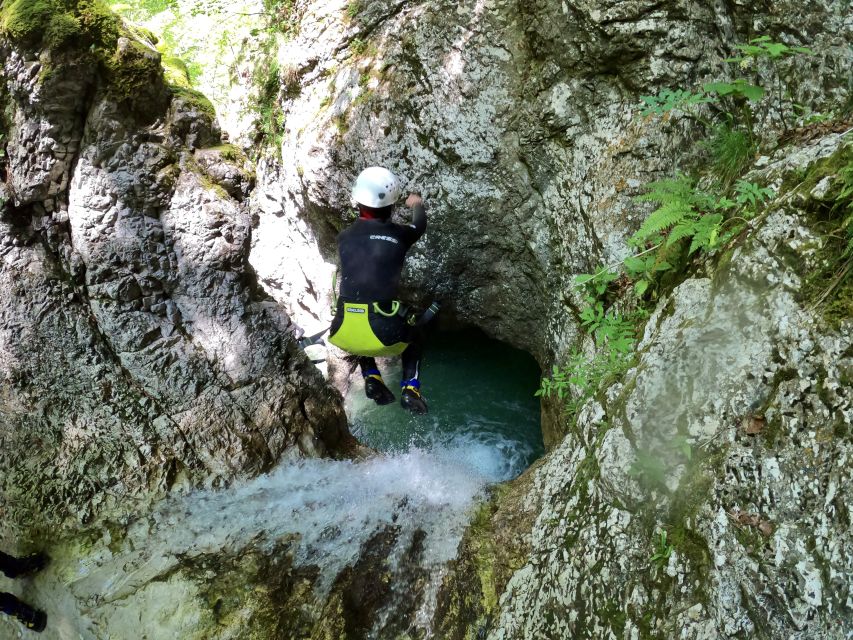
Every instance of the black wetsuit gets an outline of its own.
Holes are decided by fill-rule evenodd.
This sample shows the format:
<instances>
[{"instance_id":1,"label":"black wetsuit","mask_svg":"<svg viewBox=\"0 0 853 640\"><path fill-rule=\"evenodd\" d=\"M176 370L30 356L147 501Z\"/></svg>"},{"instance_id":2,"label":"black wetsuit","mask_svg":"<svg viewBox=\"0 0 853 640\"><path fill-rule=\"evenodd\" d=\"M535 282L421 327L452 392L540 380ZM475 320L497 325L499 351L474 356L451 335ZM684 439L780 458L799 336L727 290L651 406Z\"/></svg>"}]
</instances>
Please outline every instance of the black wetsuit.
<instances>
[{"instance_id":1,"label":"black wetsuit","mask_svg":"<svg viewBox=\"0 0 853 640\"><path fill-rule=\"evenodd\" d=\"M403 225L377 219L360 218L337 236L341 271L340 290L337 312L331 327L332 335L338 330L343 319L343 306L346 302L369 303L378 302L383 309L390 311L390 304L397 299L399 283L407 251L425 232L428 222L424 205L416 205L413 209L413 220L411 225ZM404 380L417 378L422 345L419 333L400 316L371 315L370 321L371 329L383 344L389 345L399 342L410 343L402 355ZM359 357L362 373L377 370L375 360L368 357Z\"/></svg>"}]
</instances>

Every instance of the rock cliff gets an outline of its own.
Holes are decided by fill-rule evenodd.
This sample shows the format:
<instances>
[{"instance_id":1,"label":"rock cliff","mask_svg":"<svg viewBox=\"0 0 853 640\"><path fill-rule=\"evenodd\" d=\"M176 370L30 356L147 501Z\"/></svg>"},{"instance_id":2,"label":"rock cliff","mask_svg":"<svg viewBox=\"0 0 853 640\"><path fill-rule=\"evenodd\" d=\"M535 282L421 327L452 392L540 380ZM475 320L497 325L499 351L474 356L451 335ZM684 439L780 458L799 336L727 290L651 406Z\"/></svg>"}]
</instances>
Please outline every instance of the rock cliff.
<instances>
[{"instance_id":1,"label":"rock cliff","mask_svg":"<svg viewBox=\"0 0 853 640\"><path fill-rule=\"evenodd\" d=\"M299 35L280 53L300 90L280 94L286 124L274 183L260 175L256 194L279 193L276 220L307 225L309 242L331 264L334 250L328 231L347 223L348 186L362 166L388 165L427 197L432 225L406 273L409 297L444 299L450 315L533 353L547 371L583 341L574 276L622 260L629 252L626 240L648 213L632 200L649 181L708 162L698 123L684 117L640 117L640 97L667 87L688 89L744 72L723 61L758 33L814 53L756 72L759 85L785 87L786 96L762 102L757 128L764 149L779 149L773 158L762 158L751 179L778 190L767 216L727 258L698 268L659 301L637 349L637 365L583 409L573 428L554 400L543 403L543 436L553 450L543 462L477 517L438 604L438 636L450 638L679 637L841 637L850 632L848 521L843 495L849 495L850 361L849 287L834 292L844 323L827 325L807 294L809 270L825 262L823 227L811 216L821 195L795 186L827 158L850 157L842 135L830 135L811 145L783 134L792 102L837 119L850 110L851 18L843 2L773 4L666 2L481 2L305 4ZM308 277L314 298L328 295L323 277ZM251 260L264 261L270 246L255 245ZM837 168L823 176L831 184L840 180ZM290 308L299 300L276 294Z\"/></svg>"},{"instance_id":2,"label":"rock cliff","mask_svg":"<svg viewBox=\"0 0 853 640\"><path fill-rule=\"evenodd\" d=\"M83 3L66 15L79 30L74 40L55 40L54 23L27 25L26 20L48 19L27 13L21 2L2 5L6 38L0 40L0 93L3 97L2 216L0 220L0 279L5 296L0 311L0 349L3 528L30 540L46 527L74 527L105 515L115 519L136 511L138 501L161 497L175 487L220 484L268 469L288 451L313 455L342 454L350 443L338 394L329 388L295 345L288 316L260 288L248 260L252 232L246 196L253 177L246 172L236 151L221 144L210 104L189 90L165 84L158 52L96 3Z\"/></svg>"},{"instance_id":3,"label":"rock cliff","mask_svg":"<svg viewBox=\"0 0 853 640\"><path fill-rule=\"evenodd\" d=\"M406 269L406 295L413 300L441 298L451 320L476 326L535 355L544 369L564 363L573 347L588 348L574 276L621 260L647 211L633 200L646 183L686 167L708 177L696 119L640 116L640 96L732 77L724 59L758 33L814 52L755 71L757 83L787 88L758 106L755 129L767 155L750 158L750 179L776 192L762 213L720 256L694 262L659 290L629 371L605 385L568 420L555 399L542 403L546 457L477 512L437 598L432 631L439 638L843 638L851 634L850 456L852 430L850 288L824 215L848 204L849 125L852 20L843 0L802 3L464 0L295 2L293 36L274 52L281 139L268 136L254 171L239 149L221 143L209 103L189 90L164 84L157 52L145 40L82 1L72 19L30 28L8 0L2 4L3 186L0 343L4 528L37 540L44 526L119 520L143 501L189 485L217 485L265 470L286 455L343 455L352 444L338 398L293 344L291 318L310 331L328 322L336 231L349 221L349 184L363 166L382 163L401 175L431 206L430 228ZM290 538L269 547L228 531L224 543L167 508L63 544L53 592L73 616L82 609L98 625L120 635L145 611L149 633L187 637L423 637L428 614L398 593L424 594L419 533L405 542L402 587L390 589L389 556L405 500L322 590L313 564L296 565ZM786 134L785 112L796 102L830 124ZM168 554L145 545L187 521ZM84 566L68 596L61 579ZM126 582L112 582L121 567L129 568Z\"/></svg>"}]
</instances>

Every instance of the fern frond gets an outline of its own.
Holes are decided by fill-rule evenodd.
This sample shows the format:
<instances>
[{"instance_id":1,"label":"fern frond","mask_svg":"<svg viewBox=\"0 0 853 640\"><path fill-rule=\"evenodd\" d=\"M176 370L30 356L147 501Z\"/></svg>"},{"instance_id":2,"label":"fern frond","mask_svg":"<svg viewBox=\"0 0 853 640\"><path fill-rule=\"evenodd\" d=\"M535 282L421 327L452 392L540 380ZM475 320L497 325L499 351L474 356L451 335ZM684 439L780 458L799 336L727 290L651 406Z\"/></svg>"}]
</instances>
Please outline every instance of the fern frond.
<instances>
[{"instance_id":1,"label":"fern frond","mask_svg":"<svg viewBox=\"0 0 853 640\"><path fill-rule=\"evenodd\" d=\"M648 192L635 197L635 200L639 202L658 202L662 204L674 200L691 201L693 194L693 181L689 178L685 176L678 176L680 177L652 182L647 185Z\"/></svg>"},{"instance_id":2,"label":"fern frond","mask_svg":"<svg viewBox=\"0 0 853 640\"><path fill-rule=\"evenodd\" d=\"M634 238L641 240L646 238L654 234L665 230L681 222L688 217L695 216L695 212L692 206L687 202L680 200L665 202L648 217L643 223L638 231L634 234Z\"/></svg>"},{"instance_id":3,"label":"fern frond","mask_svg":"<svg viewBox=\"0 0 853 640\"><path fill-rule=\"evenodd\" d=\"M690 220L688 221L682 222L676 225L669 234L667 238L666 245L667 247L671 246L683 238L694 236L696 232L695 221Z\"/></svg>"}]
</instances>

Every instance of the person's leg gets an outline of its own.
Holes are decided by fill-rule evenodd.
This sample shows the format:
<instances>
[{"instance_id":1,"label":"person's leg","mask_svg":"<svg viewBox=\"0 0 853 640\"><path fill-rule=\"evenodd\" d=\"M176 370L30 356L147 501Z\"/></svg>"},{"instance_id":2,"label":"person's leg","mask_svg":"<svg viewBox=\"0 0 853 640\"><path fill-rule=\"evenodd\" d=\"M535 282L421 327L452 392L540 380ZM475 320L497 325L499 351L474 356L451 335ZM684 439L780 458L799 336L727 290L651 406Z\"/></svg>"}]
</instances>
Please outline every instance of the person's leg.
<instances>
[{"instance_id":1,"label":"person's leg","mask_svg":"<svg viewBox=\"0 0 853 640\"><path fill-rule=\"evenodd\" d=\"M6 577L13 578L17 576L18 561L15 557L0 551L0 570Z\"/></svg>"},{"instance_id":2,"label":"person's leg","mask_svg":"<svg viewBox=\"0 0 853 640\"><path fill-rule=\"evenodd\" d=\"M379 369L375 359L371 357L359 357L358 362L364 381L366 397L373 400L379 405L386 405L394 402L395 398L393 394L384 383Z\"/></svg>"},{"instance_id":3,"label":"person's leg","mask_svg":"<svg viewBox=\"0 0 853 640\"><path fill-rule=\"evenodd\" d=\"M37 610L23 602L13 595L8 593L0 593L0 612L7 614L16 618L28 629L39 632L45 629L47 617L44 612Z\"/></svg>"},{"instance_id":4,"label":"person's leg","mask_svg":"<svg viewBox=\"0 0 853 640\"><path fill-rule=\"evenodd\" d=\"M401 405L413 413L424 414L428 412L428 407L421 394L419 377L420 373L420 364L423 351L423 332L419 331L413 333L411 342L402 355L403 372L401 382Z\"/></svg>"},{"instance_id":5,"label":"person's leg","mask_svg":"<svg viewBox=\"0 0 853 640\"><path fill-rule=\"evenodd\" d=\"M19 558L10 555L0 551L0 569L8 578L15 578L31 574L41 570L47 564L47 556L40 553L32 554Z\"/></svg>"}]
</instances>

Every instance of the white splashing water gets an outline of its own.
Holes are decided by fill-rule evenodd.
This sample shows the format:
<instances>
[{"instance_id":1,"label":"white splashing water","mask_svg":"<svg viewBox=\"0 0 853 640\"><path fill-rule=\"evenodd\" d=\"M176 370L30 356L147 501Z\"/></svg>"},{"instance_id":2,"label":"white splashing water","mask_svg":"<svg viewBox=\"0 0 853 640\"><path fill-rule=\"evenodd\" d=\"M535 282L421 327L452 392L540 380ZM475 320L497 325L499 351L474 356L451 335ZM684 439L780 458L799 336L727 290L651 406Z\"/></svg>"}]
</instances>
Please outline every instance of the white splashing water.
<instances>
[{"instance_id":1,"label":"white splashing water","mask_svg":"<svg viewBox=\"0 0 853 640\"><path fill-rule=\"evenodd\" d=\"M425 448L412 447L404 453L376 456L363 462L310 460L285 462L268 474L224 490L197 492L166 502L150 516L132 525L121 551L109 561L92 566L78 574L72 588L79 593L98 593L102 604L117 601L128 596L187 559L207 554L234 553L250 547L264 549L286 539L296 539L294 562L297 566L316 566L321 570L314 592L323 597L343 569L356 563L363 546L379 531L392 525L399 533L389 560L393 571L419 529L424 533L419 564L430 576L418 614L418 625L428 628L444 565L454 557L473 508L489 485L517 476L526 464L524 452L519 450L519 444L494 433L452 435Z\"/></svg>"},{"instance_id":2,"label":"white splashing water","mask_svg":"<svg viewBox=\"0 0 853 640\"><path fill-rule=\"evenodd\" d=\"M312 460L282 465L271 473L228 491L199 493L189 497L179 507L187 517L183 524L198 540L213 536L219 540L238 542L260 537L270 543L286 535L298 535L300 540L295 558L296 564L320 564L324 576L332 579L346 566L356 560L361 546L373 532L388 524L412 530L420 528L427 534L424 561L428 566L440 565L453 558L471 506L488 484L507 479L518 473L504 452L512 449L464 435L429 450L414 448L403 454L376 457L362 462L344 462Z\"/></svg>"}]
</instances>

